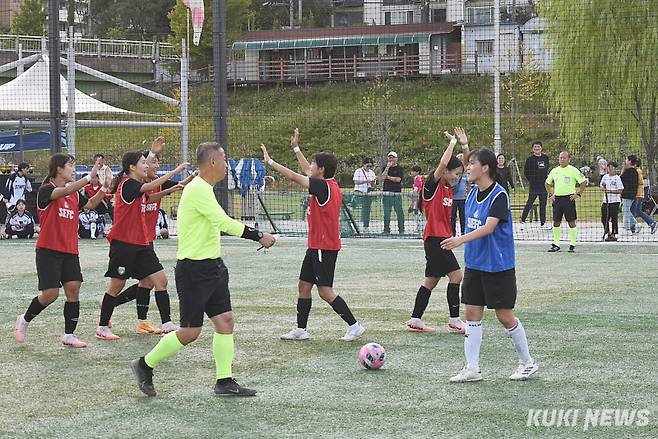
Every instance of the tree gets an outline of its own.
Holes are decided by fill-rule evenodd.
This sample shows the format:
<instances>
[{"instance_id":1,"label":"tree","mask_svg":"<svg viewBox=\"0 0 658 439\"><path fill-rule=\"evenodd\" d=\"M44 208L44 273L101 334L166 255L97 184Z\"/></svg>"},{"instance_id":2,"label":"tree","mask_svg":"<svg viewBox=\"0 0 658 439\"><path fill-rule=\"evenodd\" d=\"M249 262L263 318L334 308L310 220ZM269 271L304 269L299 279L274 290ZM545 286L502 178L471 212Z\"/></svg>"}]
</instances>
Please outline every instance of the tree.
<instances>
[{"instance_id":1,"label":"tree","mask_svg":"<svg viewBox=\"0 0 658 439\"><path fill-rule=\"evenodd\" d=\"M658 139L658 116L657 111L658 89L658 33L656 22L658 15L658 3L654 0L599 0L595 1L545 0L542 5L543 15L548 18L548 33L553 51L553 59L549 91L550 102L559 119L563 136L568 143L575 145L583 138L588 137L594 145L602 149L610 138L624 138L627 134L629 142L643 145L645 151L648 171L652 182L656 181L656 154Z\"/></svg>"},{"instance_id":2,"label":"tree","mask_svg":"<svg viewBox=\"0 0 658 439\"><path fill-rule=\"evenodd\" d=\"M153 0L145 1L123 0L92 0L90 14L94 32L97 36L108 37L119 37L149 40L159 36L168 36L171 31L169 26L168 13L175 5L176 0Z\"/></svg>"},{"instance_id":3,"label":"tree","mask_svg":"<svg viewBox=\"0 0 658 439\"><path fill-rule=\"evenodd\" d=\"M47 20L47 12L45 9L41 0L25 0L17 13L13 18L11 25L11 30L13 34L24 35L44 35L44 24Z\"/></svg>"},{"instance_id":4,"label":"tree","mask_svg":"<svg viewBox=\"0 0 658 439\"><path fill-rule=\"evenodd\" d=\"M191 66L197 68L206 66L212 63L212 52L213 48L212 35L213 22L212 17L212 0L204 0L204 14L205 18L200 42L198 47L190 43ZM250 0L227 0L227 43L229 46L245 31L248 20L253 17L249 8ZM182 0L177 0L175 6L168 14L170 25L173 35L169 37L170 42L180 50L181 40L185 39L189 42L192 38L192 25L189 26L190 32L189 37L187 33L188 28L187 23L187 9Z\"/></svg>"}]
</instances>

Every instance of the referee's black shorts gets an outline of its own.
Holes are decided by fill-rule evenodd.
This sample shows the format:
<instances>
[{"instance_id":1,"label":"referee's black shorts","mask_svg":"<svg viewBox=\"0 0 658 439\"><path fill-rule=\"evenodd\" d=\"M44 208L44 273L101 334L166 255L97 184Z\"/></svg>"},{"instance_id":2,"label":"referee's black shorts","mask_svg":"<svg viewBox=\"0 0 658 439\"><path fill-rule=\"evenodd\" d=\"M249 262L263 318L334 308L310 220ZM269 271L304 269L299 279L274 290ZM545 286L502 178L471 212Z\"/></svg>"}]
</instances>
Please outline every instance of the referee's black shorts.
<instances>
[{"instance_id":1,"label":"referee's black shorts","mask_svg":"<svg viewBox=\"0 0 658 439\"><path fill-rule=\"evenodd\" d=\"M307 249L305 257L303 261L299 277L300 280L319 286L333 287L333 283L338 250L329 250Z\"/></svg>"},{"instance_id":2,"label":"referee's black shorts","mask_svg":"<svg viewBox=\"0 0 658 439\"><path fill-rule=\"evenodd\" d=\"M570 199L570 194L565 196L556 196L553 205L553 220L556 222L561 221L563 217L568 222L577 220L576 206L575 201Z\"/></svg>"},{"instance_id":3,"label":"referee's black shorts","mask_svg":"<svg viewBox=\"0 0 658 439\"><path fill-rule=\"evenodd\" d=\"M462 286L462 303L470 305L485 306L490 309L514 309L517 293L517 288L515 274L515 269L512 269L500 272L487 272L466 268L464 272L464 276Z\"/></svg>"},{"instance_id":4,"label":"referee's black shorts","mask_svg":"<svg viewBox=\"0 0 658 439\"><path fill-rule=\"evenodd\" d=\"M433 237L428 237L424 242L424 246L426 262L425 277L429 277L440 278L447 275L447 274L460 269L460 266L454 254L451 250L445 250L441 248L441 242L447 238Z\"/></svg>"},{"instance_id":5,"label":"referee's black shorts","mask_svg":"<svg viewBox=\"0 0 658 439\"><path fill-rule=\"evenodd\" d=\"M59 288L69 281L83 281L78 255L66 253L44 248L36 248L36 264L38 279L38 289L41 291L48 289Z\"/></svg>"},{"instance_id":6,"label":"referee's black shorts","mask_svg":"<svg viewBox=\"0 0 658 439\"><path fill-rule=\"evenodd\" d=\"M109 262L105 277L120 279L127 279L132 278L141 280L163 269L163 268L154 250L152 242L149 246L142 246L131 244L116 240L112 240L109 253Z\"/></svg>"},{"instance_id":7,"label":"referee's black shorts","mask_svg":"<svg viewBox=\"0 0 658 439\"><path fill-rule=\"evenodd\" d=\"M232 310L231 305L229 287L229 276L228 271L221 258L216 259L196 260L183 259L176 262L175 277L180 309L180 326L195 328L203 326L204 313L210 318Z\"/></svg>"}]
</instances>

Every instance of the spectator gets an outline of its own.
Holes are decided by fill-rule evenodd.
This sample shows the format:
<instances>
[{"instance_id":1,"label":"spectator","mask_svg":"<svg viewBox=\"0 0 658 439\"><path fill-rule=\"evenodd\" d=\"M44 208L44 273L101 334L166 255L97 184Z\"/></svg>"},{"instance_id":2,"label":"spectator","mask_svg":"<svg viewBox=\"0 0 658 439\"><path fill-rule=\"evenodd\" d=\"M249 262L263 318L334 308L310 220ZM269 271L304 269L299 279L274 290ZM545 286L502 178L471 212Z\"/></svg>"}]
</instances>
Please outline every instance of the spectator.
<instances>
[{"instance_id":1,"label":"spectator","mask_svg":"<svg viewBox=\"0 0 658 439\"><path fill-rule=\"evenodd\" d=\"M451 214L451 219L452 235L457 237L456 229L457 215L459 215L460 229L462 236L465 232L465 205L467 196L470 189L469 174L467 170L465 171L456 182L452 185L453 195L453 206ZM463 154L460 153L455 157L463 163Z\"/></svg>"},{"instance_id":2,"label":"spectator","mask_svg":"<svg viewBox=\"0 0 658 439\"><path fill-rule=\"evenodd\" d=\"M411 199L410 205L408 209L408 213L411 213L417 232L420 232L422 228L421 216L419 212L419 197L422 190L423 184L423 179L420 174L422 170L420 166L416 165L411 169L410 175L412 178L412 190L409 195Z\"/></svg>"},{"instance_id":3,"label":"spectator","mask_svg":"<svg viewBox=\"0 0 658 439\"><path fill-rule=\"evenodd\" d=\"M510 191L510 186L513 191L515 189L514 182L509 168L506 164L506 159L503 153L497 155L497 163L496 174L498 183L504 188L507 193L511 192Z\"/></svg>"},{"instance_id":4,"label":"spectator","mask_svg":"<svg viewBox=\"0 0 658 439\"><path fill-rule=\"evenodd\" d=\"M632 210L638 190L638 174L636 170L637 162L637 156L633 155L629 155L623 165L623 171L621 175L621 179L623 186L623 191L621 195L622 203L622 208L623 226L624 230L629 231L634 234L639 232L641 229L641 225L637 223Z\"/></svg>"},{"instance_id":5,"label":"spectator","mask_svg":"<svg viewBox=\"0 0 658 439\"><path fill-rule=\"evenodd\" d=\"M617 241L618 229L618 214L621 201L621 197L624 187L621 178L616 174L617 163L613 162L606 162L607 170L607 174L601 176L600 186L602 191L604 192L603 201L601 208L601 218L604 228L605 241ZM609 224L611 220L612 228L610 231Z\"/></svg>"},{"instance_id":6,"label":"spectator","mask_svg":"<svg viewBox=\"0 0 658 439\"><path fill-rule=\"evenodd\" d=\"M113 219L113 209L112 202L113 194L108 191L103 198L100 204L95 209L97 213L101 216L108 214ZM90 199L101 189L102 185L99 180L99 176L94 176L89 184L86 185L84 189L85 191L85 196ZM103 173L99 175L105 175L103 170ZM97 158L93 159L96 160Z\"/></svg>"},{"instance_id":7,"label":"spectator","mask_svg":"<svg viewBox=\"0 0 658 439\"><path fill-rule=\"evenodd\" d=\"M581 197L586 188L586 179L577 168L569 164L571 157L567 151L562 151L559 156L559 166L553 169L548 176L545 183L547 192L551 193L551 200L553 204L553 243L548 251L551 252L556 252L560 251L561 229L560 229L563 216L569 225L570 254L574 252L577 238L577 232L576 225L577 213L575 201Z\"/></svg>"},{"instance_id":8,"label":"spectator","mask_svg":"<svg viewBox=\"0 0 658 439\"><path fill-rule=\"evenodd\" d=\"M38 232L38 229L31 213L26 210L26 204L24 200L20 199L16 203L16 209L13 214L10 215L7 221L6 228L6 233L8 237L13 239L20 238L18 239L33 238L34 234Z\"/></svg>"},{"instance_id":9,"label":"spectator","mask_svg":"<svg viewBox=\"0 0 658 439\"><path fill-rule=\"evenodd\" d=\"M529 183L529 193L528 198L523 210L520 222L520 230L525 230L525 222L528 215L533 206L535 200L539 197L539 210L541 227L547 230L551 229L550 225L546 223L546 209L548 194L545 187L545 182L548 175L550 164L548 156L542 153L542 143L539 141L535 141L532 146L533 152L526 160L524 168L524 175Z\"/></svg>"},{"instance_id":10,"label":"spectator","mask_svg":"<svg viewBox=\"0 0 658 439\"><path fill-rule=\"evenodd\" d=\"M376 182L376 176L373 170L373 161L370 157L363 159L362 167L356 169L353 176L355 196L355 200L361 203L361 221L363 225L363 232L368 233L369 229L371 206L373 197L366 195L373 190Z\"/></svg>"},{"instance_id":11,"label":"spectator","mask_svg":"<svg viewBox=\"0 0 658 439\"><path fill-rule=\"evenodd\" d=\"M632 212L634 217L640 217L650 226L651 234L655 234L658 227L658 223L645 213L643 209L645 195L644 186L644 179L643 174L641 168L641 162L638 157L636 171L638 175L638 184L637 188L636 197L632 207Z\"/></svg>"},{"instance_id":12,"label":"spectator","mask_svg":"<svg viewBox=\"0 0 658 439\"><path fill-rule=\"evenodd\" d=\"M402 204L401 191L404 172L403 168L398 165L398 156L396 152L390 151L387 157L387 164L382 173L381 178L383 182L383 189L384 193L383 198L384 222L384 234L390 234L391 209L395 209L398 225L398 234L404 234L404 223L405 219Z\"/></svg>"},{"instance_id":13,"label":"spectator","mask_svg":"<svg viewBox=\"0 0 658 439\"><path fill-rule=\"evenodd\" d=\"M603 182L603 177L609 172L607 168L608 164L607 160L601 156L599 156L601 155L597 156L597 161L599 177L600 177L599 182Z\"/></svg>"},{"instance_id":14,"label":"spectator","mask_svg":"<svg viewBox=\"0 0 658 439\"><path fill-rule=\"evenodd\" d=\"M27 163L23 162L18 165L17 171L14 173L7 179L5 187L5 195L8 200L10 205L16 205L18 200L25 200L25 192L32 192L32 186L26 174L28 173L30 167Z\"/></svg>"},{"instance_id":15,"label":"spectator","mask_svg":"<svg viewBox=\"0 0 658 439\"><path fill-rule=\"evenodd\" d=\"M85 209L79 213L79 221L78 234L80 238L87 239L94 239L104 236L104 222L102 218L95 209Z\"/></svg>"},{"instance_id":16,"label":"spectator","mask_svg":"<svg viewBox=\"0 0 658 439\"><path fill-rule=\"evenodd\" d=\"M160 207L156 227L156 239L168 239L169 237L168 223L168 219L165 211Z\"/></svg>"}]
</instances>

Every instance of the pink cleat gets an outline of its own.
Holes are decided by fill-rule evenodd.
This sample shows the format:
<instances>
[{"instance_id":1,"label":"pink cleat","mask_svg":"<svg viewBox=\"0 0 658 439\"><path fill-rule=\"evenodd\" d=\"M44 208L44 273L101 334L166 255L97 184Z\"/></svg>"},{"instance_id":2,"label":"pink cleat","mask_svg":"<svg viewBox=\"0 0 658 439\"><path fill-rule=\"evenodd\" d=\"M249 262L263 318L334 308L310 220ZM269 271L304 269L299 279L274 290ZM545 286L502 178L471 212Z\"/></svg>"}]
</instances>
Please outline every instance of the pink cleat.
<instances>
[{"instance_id":1,"label":"pink cleat","mask_svg":"<svg viewBox=\"0 0 658 439\"><path fill-rule=\"evenodd\" d=\"M120 339L120 337L112 333L112 331L106 326L98 326L95 333L95 337L99 339L104 340L115 341Z\"/></svg>"},{"instance_id":2,"label":"pink cleat","mask_svg":"<svg viewBox=\"0 0 658 439\"><path fill-rule=\"evenodd\" d=\"M14 334L15 338L18 343L22 343L26 341L28 322L24 318L24 314L22 314L17 317L16 321Z\"/></svg>"},{"instance_id":3,"label":"pink cleat","mask_svg":"<svg viewBox=\"0 0 658 439\"><path fill-rule=\"evenodd\" d=\"M78 339L72 334L65 334L61 339L62 343L65 347L76 348L83 348L88 347L86 343Z\"/></svg>"},{"instance_id":4,"label":"pink cleat","mask_svg":"<svg viewBox=\"0 0 658 439\"><path fill-rule=\"evenodd\" d=\"M466 330L466 325L462 320L458 318L454 319L451 318L448 324L447 323L448 332L453 333L465 334Z\"/></svg>"}]
</instances>

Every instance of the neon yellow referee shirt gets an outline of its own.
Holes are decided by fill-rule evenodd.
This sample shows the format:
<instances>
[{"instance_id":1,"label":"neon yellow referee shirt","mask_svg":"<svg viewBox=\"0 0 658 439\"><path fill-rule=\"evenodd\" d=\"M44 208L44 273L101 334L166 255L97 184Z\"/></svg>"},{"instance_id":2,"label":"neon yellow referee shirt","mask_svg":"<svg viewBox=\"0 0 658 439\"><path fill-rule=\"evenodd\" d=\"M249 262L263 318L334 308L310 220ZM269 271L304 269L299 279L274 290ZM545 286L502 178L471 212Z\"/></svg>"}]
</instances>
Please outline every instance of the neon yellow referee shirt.
<instances>
[{"instance_id":1,"label":"neon yellow referee shirt","mask_svg":"<svg viewBox=\"0 0 658 439\"><path fill-rule=\"evenodd\" d=\"M177 259L203 260L208 259L217 259L221 256L220 233L224 232L240 238L244 231L244 225L228 216L216 200L212 186L201 177L197 177L185 186L179 203L177 220L178 244Z\"/></svg>"},{"instance_id":2,"label":"neon yellow referee shirt","mask_svg":"<svg viewBox=\"0 0 658 439\"><path fill-rule=\"evenodd\" d=\"M546 180L547 185L553 183L554 189L554 195L559 196L564 196L571 195L576 193L576 187L586 179L578 169L571 165L567 165L566 167L561 167L559 166L551 170Z\"/></svg>"}]
</instances>

